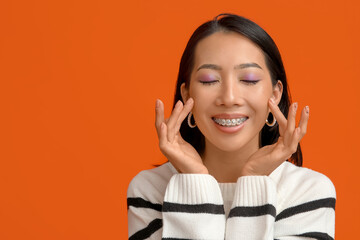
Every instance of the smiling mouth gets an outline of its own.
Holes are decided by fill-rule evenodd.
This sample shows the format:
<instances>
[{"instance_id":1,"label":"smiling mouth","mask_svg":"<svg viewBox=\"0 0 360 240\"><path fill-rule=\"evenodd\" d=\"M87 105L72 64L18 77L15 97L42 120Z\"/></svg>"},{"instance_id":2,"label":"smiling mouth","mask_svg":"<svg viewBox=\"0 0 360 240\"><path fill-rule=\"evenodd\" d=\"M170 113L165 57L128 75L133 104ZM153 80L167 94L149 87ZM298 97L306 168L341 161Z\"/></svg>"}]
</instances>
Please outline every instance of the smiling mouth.
<instances>
[{"instance_id":1,"label":"smiling mouth","mask_svg":"<svg viewBox=\"0 0 360 240\"><path fill-rule=\"evenodd\" d=\"M234 118L230 119L218 118L212 117L212 120L217 124L221 126L230 127L232 127L240 125L248 119L248 117Z\"/></svg>"}]
</instances>

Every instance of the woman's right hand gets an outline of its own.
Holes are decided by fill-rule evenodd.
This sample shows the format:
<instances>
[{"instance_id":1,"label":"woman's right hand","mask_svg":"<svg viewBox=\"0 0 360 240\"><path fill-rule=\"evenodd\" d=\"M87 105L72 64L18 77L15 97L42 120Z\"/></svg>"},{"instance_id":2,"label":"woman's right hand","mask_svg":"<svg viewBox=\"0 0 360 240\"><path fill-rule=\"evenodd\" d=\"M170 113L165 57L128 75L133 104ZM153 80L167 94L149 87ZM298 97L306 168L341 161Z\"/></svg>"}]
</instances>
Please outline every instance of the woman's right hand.
<instances>
[{"instance_id":1,"label":"woman's right hand","mask_svg":"<svg viewBox=\"0 0 360 240\"><path fill-rule=\"evenodd\" d=\"M164 119L164 105L160 100L156 100L156 116L155 125L157 132L159 140L159 146L161 151L165 156L180 173L191 173L208 174L208 170L204 165L200 156L193 146L184 140L181 135L179 130L183 121L187 116L193 107L194 100L190 97L185 104L184 106L181 101L177 102L172 112L170 117L168 119Z\"/></svg>"}]
</instances>

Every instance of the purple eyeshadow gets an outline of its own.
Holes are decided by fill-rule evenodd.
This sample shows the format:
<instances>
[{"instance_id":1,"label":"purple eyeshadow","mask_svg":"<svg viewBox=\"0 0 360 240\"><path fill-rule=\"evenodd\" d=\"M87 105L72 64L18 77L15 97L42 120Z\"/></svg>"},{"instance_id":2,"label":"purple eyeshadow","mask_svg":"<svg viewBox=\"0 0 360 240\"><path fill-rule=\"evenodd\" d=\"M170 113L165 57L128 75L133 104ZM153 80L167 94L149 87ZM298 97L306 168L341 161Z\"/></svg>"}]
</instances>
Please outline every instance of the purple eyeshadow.
<instances>
[{"instance_id":1,"label":"purple eyeshadow","mask_svg":"<svg viewBox=\"0 0 360 240\"><path fill-rule=\"evenodd\" d=\"M259 80L259 78L254 74L251 73L244 75L243 79L245 80L252 81Z\"/></svg>"},{"instance_id":2,"label":"purple eyeshadow","mask_svg":"<svg viewBox=\"0 0 360 240\"><path fill-rule=\"evenodd\" d=\"M207 82L215 81L216 80L213 76L209 75L203 75L202 77L201 75L200 81Z\"/></svg>"}]
</instances>

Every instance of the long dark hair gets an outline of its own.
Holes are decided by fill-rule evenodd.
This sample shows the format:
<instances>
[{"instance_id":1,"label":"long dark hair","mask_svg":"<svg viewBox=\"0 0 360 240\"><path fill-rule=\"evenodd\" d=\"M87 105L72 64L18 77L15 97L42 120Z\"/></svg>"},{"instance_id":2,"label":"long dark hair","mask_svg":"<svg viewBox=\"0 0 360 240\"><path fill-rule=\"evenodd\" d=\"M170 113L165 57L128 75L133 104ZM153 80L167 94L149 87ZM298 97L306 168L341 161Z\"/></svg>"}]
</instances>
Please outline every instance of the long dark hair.
<instances>
[{"instance_id":1,"label":"long dark hair","mask_svg":"<svg viewBox=\"0 0 360 240\"><path fill-rule=\"evenodd\" d=\"M289 91L285 71L279 50L271 37L258 25L250 20L240 16L232 14L218 14L213 20L206 22L197 28L190 38L182 56L180 64L173 107L174 107L177 101L182 99L180 90L182 83L185 83L185 87L188 88L190 84L190 78L194 65L194 61L195 49L199 41L209 36L214 33L222 31L225 32L236 32L247 38L260 47L265 57L265 61L270 73L273 86L280 80L283 86L283 91L281 99L278 105L283 114L287 117L291 100L290 92ZM184 140L188 142L202 155L205 147L205 140L203 135L198 128L191 128L187 125L187 121L183 121L180 132ZM269 127L265 124L260 133L260 147L276 143L279 136L279 127L277 123L274 127ZM298 166L302 166L302 153L299 143L297 150L289 160Z\"/></svg>"}]
</instances>

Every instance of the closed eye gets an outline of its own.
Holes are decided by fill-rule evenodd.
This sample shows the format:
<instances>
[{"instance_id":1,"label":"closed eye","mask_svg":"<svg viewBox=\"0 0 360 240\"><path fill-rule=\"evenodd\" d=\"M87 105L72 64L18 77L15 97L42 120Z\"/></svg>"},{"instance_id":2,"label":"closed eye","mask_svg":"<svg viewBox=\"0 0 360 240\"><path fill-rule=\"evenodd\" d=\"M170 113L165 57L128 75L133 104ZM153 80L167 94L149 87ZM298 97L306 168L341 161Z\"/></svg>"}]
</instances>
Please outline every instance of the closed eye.
<instances>
[{"instance_id":1,"label":"closed eye","mask_svg":"<svg viewBox=\"0 0 360 240\"><path fill-rule=\"evenodd\" d=\"M219 81L217 80L213 80L215 81L201 81L199 82L205 85L211 85L216 83L217 82Z\"/></svg>"},{"instance_id":2,"label":"closed eye","mask_svg":"<svg viewBox=\"0 0 360 240\"><path fill-rule=\"evenodd\" d=\"M250 85L254 85L260 81L261 80L240 80L240 81L245 83L246 84Z\"/></svg>"}]
</instances>

